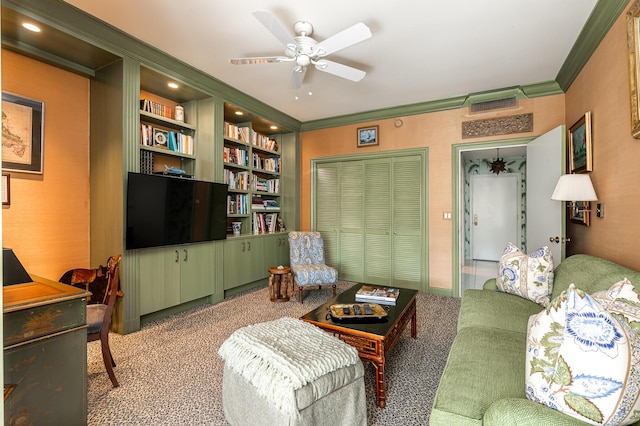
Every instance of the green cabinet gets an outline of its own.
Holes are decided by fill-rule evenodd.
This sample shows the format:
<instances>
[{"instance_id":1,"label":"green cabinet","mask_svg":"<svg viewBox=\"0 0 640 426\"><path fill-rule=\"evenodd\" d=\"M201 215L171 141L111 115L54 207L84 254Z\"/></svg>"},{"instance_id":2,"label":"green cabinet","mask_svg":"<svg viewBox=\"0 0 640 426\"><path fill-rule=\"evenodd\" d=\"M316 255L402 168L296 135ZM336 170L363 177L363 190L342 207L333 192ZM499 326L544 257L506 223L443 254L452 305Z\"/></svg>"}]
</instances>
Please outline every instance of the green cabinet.
<instances>
[{"instance_id":1,"label":"green cabinet","mask_svg":"<svg viewBox=\"0 0 640 426\"><path fill-rule=\"evenodd\" d=\"M262 279L266 276L266 272L264 264L263 238L241 237L235 238L228 238L224 243L224 267L223 271L224 279L224 290L230 289Z\"/></svg>"},{"instance_id":2,"label":"green cabinet","mask_svg":"<svg viewBox=\"0 0 640 426\"><path fill-rule=\"evenodd\" d=\"M286 266L289 265L289 255L288 234L284 233L278 233L280 234L266 235L263 237L264 251L264 268L268 269L269 267L282 265Z\"/></svg>"},{"instance_id":3,"label":"green cabinet","mask_svg":"<svg viewBox=\"0 0 640 426\"><path fill-rule=\"evenodd\" d=\"M341 279L418 289L426 289L426 151L419 153L399 153L362 159L325 162L318 161L314 168L314 228L323 234L327 263L337 268Z\"/></svg>"},{"instance_id":4,"label":"green cabinet","mask_svg":"<svg viewBox=\"0 0 640 426\"><path fill-rule=\"evenodd\" d=\"M272 266L289 265L288 233L269 234L228 238L224 243L224 290L228 290L263 279L268 278L268 268Z\"/></svg>"},{"instance_id":5,"label":"green cabinet","mask_svg":"<svg viewBox=\"0 0 640 426\"><path fill-rule=\"evenodd\" d=\"M138 256L140 275L139 281L140 293L140 314L144 315L210 295L214 293L214 269L210 266L214 263L213 248L213 243L194 244L141 250Z\"/></svg>"}]
</instances>

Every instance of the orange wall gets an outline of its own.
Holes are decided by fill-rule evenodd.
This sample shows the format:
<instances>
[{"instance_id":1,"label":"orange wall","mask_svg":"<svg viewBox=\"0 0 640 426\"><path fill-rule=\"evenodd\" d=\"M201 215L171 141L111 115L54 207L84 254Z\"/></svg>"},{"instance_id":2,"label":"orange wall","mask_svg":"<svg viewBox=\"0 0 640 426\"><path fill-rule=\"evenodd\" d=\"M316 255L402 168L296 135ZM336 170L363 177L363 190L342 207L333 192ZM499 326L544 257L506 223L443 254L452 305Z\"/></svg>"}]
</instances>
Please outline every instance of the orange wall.
<instances>
[{"instance_id":1,"label":"orange wall","mask_svg":"<svg viewBox=\"0 0 640 426\"><path fill-rule=\"evenodd\" d=\"M44 171L43 175L10 172L10 206L3 206L2 218L3 234L3 247L12 247L29 273L56 280L69 268L89 267L89 80L85 78L2 49L2 90L44 102Z\"/></svg>"},{"instance_id":2,"label":"orange wall","mask_svg":"<svg viewBox=\"0 0 640 426\"><path fill-rule=\"evenodd\" d=\"M528 136L540 135L564 123L564 94L521 101L518 110L499 114L495 113L469 116L467 108L404 117L400 117L404 123L400 128L395 128L393 119L301 133L301 230L310 230L311 185L310 180L311 159L329 156L338 156L421 147L429 147L429 287L452 288L452 248L453 244L452 221L442 219L444 211L452 211L452 145L462 143L479 142ZM530 133L487 138L469 139L461 140L462 122L525 113L534 113L534 131ZM370 125L379 125L380 146L357 148L356 143L356 132L358 127L364 127Z\"/></svg>"},{"instance_id":3,"label":"orange wall","mask_svg":"<svg viewBox=\"0 0 640 426\"><path fill-rule=\"evenodd\" d=\"M631 137L629 68L627 41L626 11L619 18L566 94L566 117L569 125L575 122L587 111L592 111L593 145L593 170L590 174L599 200L605 206L605 217L597 218L592 214L590 227L573 224L568 224L568 234L572 240L567 247L568 254L586 253L609 259L640 271L640 224L637 219L640 208L640 168L638 164L640 157L640 141Z\"/></svg>"}]
</instances>

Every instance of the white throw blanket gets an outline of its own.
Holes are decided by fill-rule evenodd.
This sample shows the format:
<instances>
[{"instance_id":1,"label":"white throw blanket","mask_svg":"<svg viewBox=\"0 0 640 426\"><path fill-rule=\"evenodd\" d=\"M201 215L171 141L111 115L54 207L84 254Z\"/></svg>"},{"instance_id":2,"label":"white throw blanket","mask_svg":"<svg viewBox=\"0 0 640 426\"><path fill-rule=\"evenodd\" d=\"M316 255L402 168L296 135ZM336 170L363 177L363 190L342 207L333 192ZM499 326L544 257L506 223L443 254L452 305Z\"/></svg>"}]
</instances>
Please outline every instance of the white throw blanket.
<instances>
[{"instance_id":1,"label":"white throw blanket","mask_svg":"<svg viewBox=\"0 0 640 426\"><path fill-rule=\"evenodd\" d=\"M256 389L257 393L275 405L277 409L287 414L298 415L295 391L322 376L343 367L355 364L359 359L357 350L328 333L315 326L295 318L285 317L273 321L252 325L236 330L221 346L218 353L225 362L227 366L250 382Z\"/></svg>"}]
</instances>

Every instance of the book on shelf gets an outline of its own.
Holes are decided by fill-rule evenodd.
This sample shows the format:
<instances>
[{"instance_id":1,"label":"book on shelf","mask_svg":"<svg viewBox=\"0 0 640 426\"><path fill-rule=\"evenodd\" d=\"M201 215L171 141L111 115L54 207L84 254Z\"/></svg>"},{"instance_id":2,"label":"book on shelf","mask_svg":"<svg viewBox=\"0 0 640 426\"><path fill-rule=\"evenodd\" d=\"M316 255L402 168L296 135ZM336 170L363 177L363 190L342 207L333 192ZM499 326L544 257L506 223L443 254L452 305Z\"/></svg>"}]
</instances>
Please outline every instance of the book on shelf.
<instances>
[{"instance_id":1,"label":"book on shelf","mask_svg":"<svg viewBox=\"0 0 640 426\"><path fill-rule=\"evenodd\" d=\"M172 119L174 118L173 108L169 106L163 105L163 104L146 99L140 99L140 109L143 111L167 118Z\"/></svg>"},{"instance_id":2,"label":"book on shelf","mask_svg":"<svg viewBox=\"0 0 640 426\"><path fill-rule=\"evenodd\" d=\"M277 231L277 223L278 213L259 213L253 212L253 233L257 234L266 233L271 233Z\"/></svg>"},{"instance_id":3,"label":"book on shelf","mask_svg":"<svg viewBox=\"0 0 640 426\"><path fill-rule=\"evenodd\" d=\"M356 293L355 300L359 302L372 302L391 305L395 305L399 294L399 288L383 287L367 285L363 285Z\"/></svg>"}]
</instances>

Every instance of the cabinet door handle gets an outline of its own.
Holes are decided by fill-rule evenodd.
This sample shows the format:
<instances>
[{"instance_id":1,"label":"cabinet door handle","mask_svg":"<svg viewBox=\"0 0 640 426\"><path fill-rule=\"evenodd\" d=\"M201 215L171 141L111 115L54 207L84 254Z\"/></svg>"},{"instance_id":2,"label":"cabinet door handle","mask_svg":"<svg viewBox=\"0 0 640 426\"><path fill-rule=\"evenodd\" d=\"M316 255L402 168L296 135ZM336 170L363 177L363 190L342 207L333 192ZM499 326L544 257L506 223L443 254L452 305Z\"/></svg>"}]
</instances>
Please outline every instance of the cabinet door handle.
<instances>
[{"instance_id":1,"label":"cabinet door handle","mask_svg":"<svg viewBox=\"0 0 640 426\"><path fill-rule=\"evenodd\" d=\"M186 249L182 251L184 251L184 261L186 262L188 259L188 252Z\"/></svg>"},{"instance_id":2,"label":"cabinet door handle","mask_svg":"<svg viewBox=\"0 0 640 426\"><path fill-rule=\"evenodd\" d=\"M179 254L178 250L175 250L176 258L175 257L175 262L178 263L179 261Z\"/></svg>"},{"instance_id":3,"label":"cabinet door handle","mask_svg":"<svg viewBox=\"0 0 640 426\"><path fill-rule=\"evenodd\" d=\"M250 242L247 242L248 249L246 250L249 251L251 250L251 247Z\"/></svg>"},{"instance_id":4,"label":"cabinet door handle","mask_svg":"<svg viewBox=\"0 0 640 426\"><path fill-rule=\"evenodd\" d=\"M245 252L245 242L243 242L242 245L242 252Z\"/></svg>"}]
</instances>

